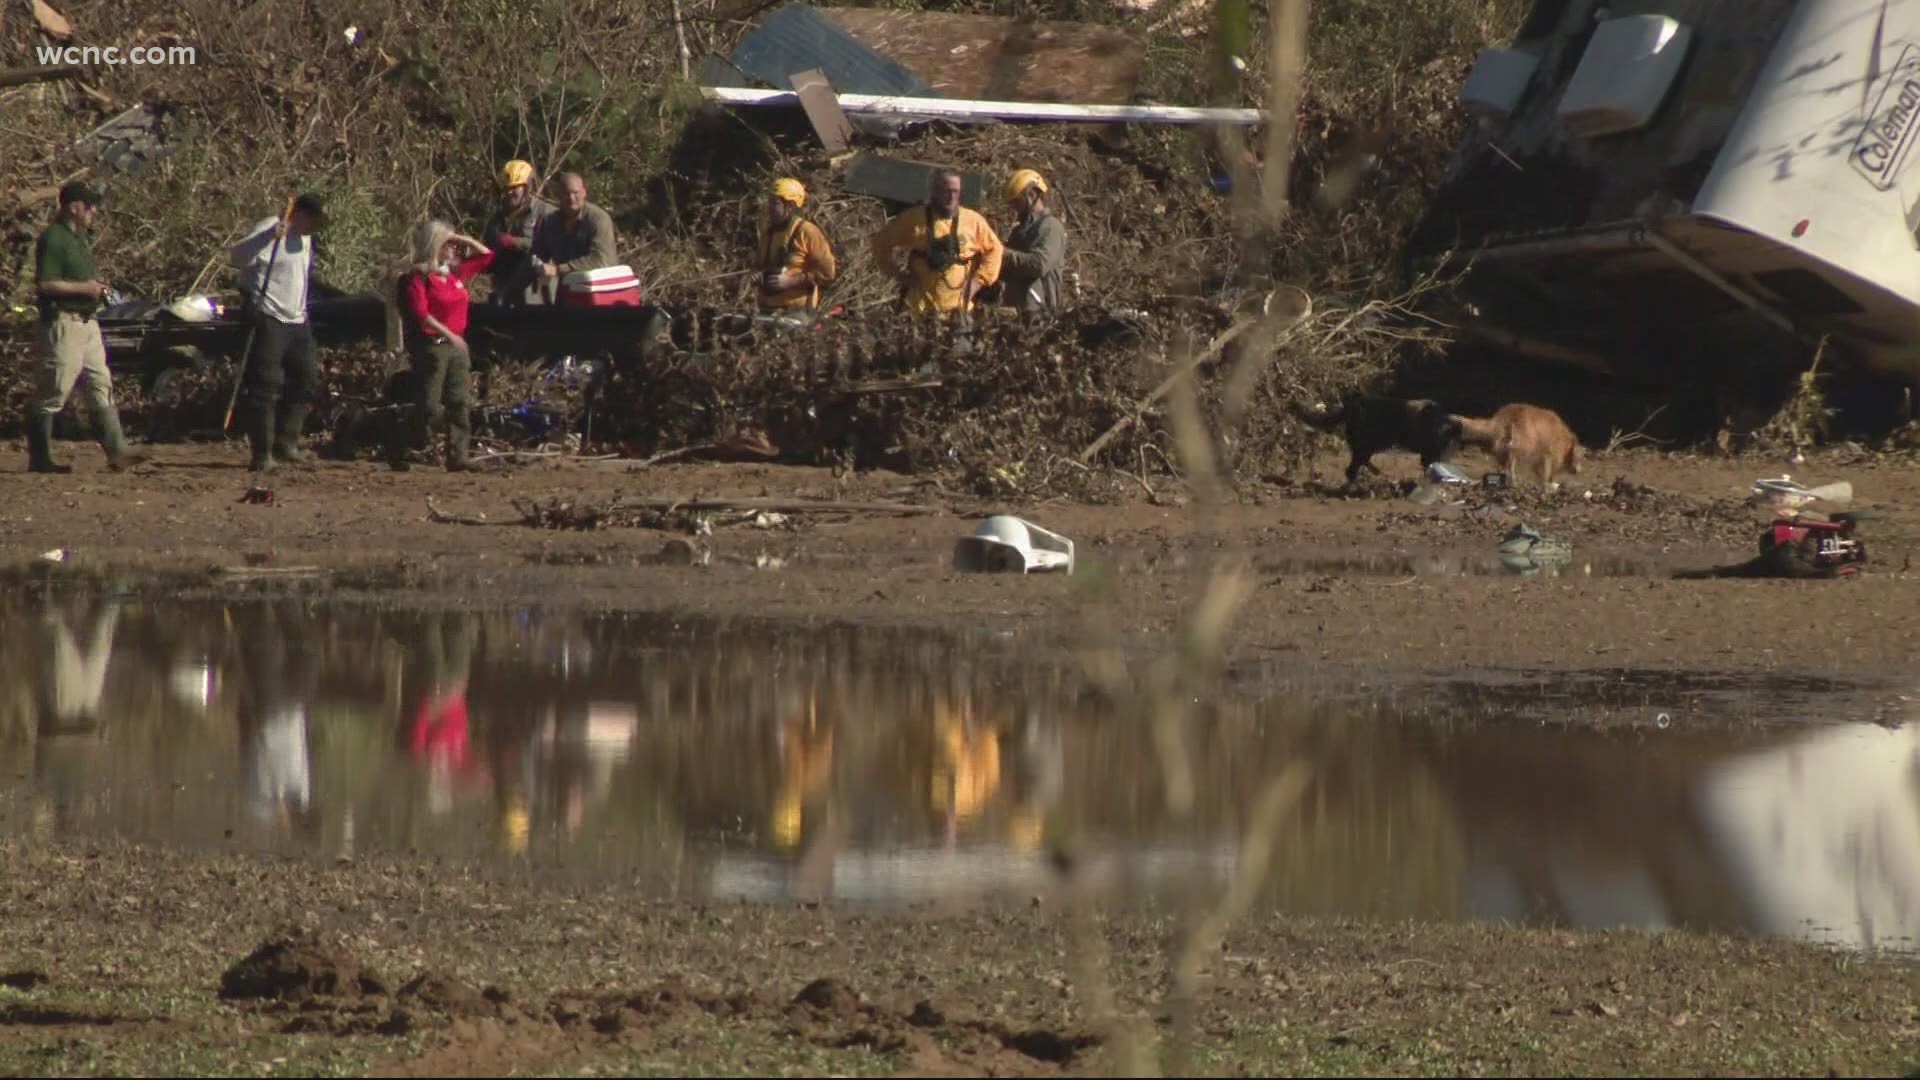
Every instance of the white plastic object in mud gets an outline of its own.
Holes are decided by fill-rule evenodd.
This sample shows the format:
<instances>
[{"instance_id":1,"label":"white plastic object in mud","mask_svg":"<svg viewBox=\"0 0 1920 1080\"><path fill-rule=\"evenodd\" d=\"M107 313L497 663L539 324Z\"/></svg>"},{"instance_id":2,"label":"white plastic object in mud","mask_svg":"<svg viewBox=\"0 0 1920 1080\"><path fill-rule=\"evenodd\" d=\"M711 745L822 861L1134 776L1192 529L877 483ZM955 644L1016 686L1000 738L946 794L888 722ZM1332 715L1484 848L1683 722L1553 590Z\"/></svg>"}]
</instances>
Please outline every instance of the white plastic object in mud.
<instances>
[{"instance_id":1,"label":"white plastic object in mud","mask_svg":"<svg viewBox=\"0 0 1920 1080\"><path fill-rule=\"evenodd\" d=\"M1754 503L1769 506L1777 512L1795 512L1813 502L1824 502L1837 508L1844 508L1852 503L1853 491L1851 482L1841 481L1810 488L1792 480L1788 474L1777 478L1765 478L1754 481L1752 487Z\"/></svg>"},{"instance_id":2,"label":"white plastic object in mud","mask_svg":"<svg viewBox=\"0 0 1920 1080\"><path fill-rule=\"evenodd\" d=\"M955 570L968 572L1032 573L1058 570L1072 574L1075 560L1074 543L1065 537L1023 519L1009 515L996 515L986 519L971 536L963 537L956 542L953 561Z\"/></svg>"},{"instance_id":3,"label":"white plastic object in mud","mask_svg":"<svg viewBox=\"0 0 1920 1080\"><path fill-rule=\"evenodd\" d=\"M213 321L223 313L223 308L214 298L201 294L195 294L178 299L166 308L169 313L184 322L200 323Z\"/></svg>"}]
</instances>

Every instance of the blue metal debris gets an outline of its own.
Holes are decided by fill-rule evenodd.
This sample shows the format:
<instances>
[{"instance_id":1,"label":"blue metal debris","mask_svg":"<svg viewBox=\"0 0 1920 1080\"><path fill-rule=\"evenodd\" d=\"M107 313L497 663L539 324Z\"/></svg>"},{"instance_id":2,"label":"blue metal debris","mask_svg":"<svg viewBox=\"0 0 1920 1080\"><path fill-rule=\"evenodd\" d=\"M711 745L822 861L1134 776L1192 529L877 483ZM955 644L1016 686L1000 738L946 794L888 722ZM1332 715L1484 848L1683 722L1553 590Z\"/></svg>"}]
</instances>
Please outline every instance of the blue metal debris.
<instances>
[{"instance_id":1,"label":"blue metal debris","mask_svg":"<svg viewBox=\"0 0 1920 1080\"><path fill-rule=\"evenodd\" d=\"M817 67L822 70L837 92L918 97L943 97L908 68L868 48L811 5L798 3L782 6L737 44L730 61L737 73L780 90L793 91L790 75ZM732 82L708 85L746 85L736 77ZM709 71L716 75L724 65L711 65Z\"/></svg>"}]
</instances>

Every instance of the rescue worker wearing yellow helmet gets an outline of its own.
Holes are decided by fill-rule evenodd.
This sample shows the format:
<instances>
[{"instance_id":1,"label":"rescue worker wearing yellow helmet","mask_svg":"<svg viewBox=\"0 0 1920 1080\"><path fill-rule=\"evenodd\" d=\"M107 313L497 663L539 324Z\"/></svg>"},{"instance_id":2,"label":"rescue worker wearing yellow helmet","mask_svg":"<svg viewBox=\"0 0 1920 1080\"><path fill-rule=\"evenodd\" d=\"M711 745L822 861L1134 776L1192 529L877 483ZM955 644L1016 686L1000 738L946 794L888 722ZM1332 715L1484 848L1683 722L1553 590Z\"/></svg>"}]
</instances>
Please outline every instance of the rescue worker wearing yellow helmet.
<instances>
[{"instance_id":1,"label":"rescue worker wearing yellow helmet","mask_svg":"<svg viewBox=\"0 0 1920 1080\"><path fill-rule=\"evenodd\" d=\"M499 206L482 230L482 242L496 254L490 269L494 302L514 306L544 303L545 296L531 259L532 244L535 228L557 207L534 193L534 168L523 159L506 162L500 177L502 191Z\"/></svg>"},{"instance_id":2,"label":"rescue worker wearing yellow helmet","mask_svg":"<svg viewBox=\"0 0 1920 1080\"><path fill-rule=\"evenodd\" d=\"M927 204L901 212L872 237L872 252L882 271L898 275L902 289L902 303L911 312L947 314L971 312L977 292L999 280L1004 248L993 228L980 214L961 205L962 178L958 172L943 169L932 177ZM906 264L902 269L896 256L905 251Z\"/></svg>"},{"instance_id":3,"label":"rescue worker wearing yellow helmet","mask_svg":"<svg viewBox=\"0 0 1920 1080\"><path fill-rule=\"evenodd\" d=\"M810 310L818 307L822 288L837 277L837 264L829 242L818 225L800 215L808 197L804 186L792 178L780 178L771 185L766 202L766 210L760 234L757 291L759 305L764 311Z\"/></svg>"},{"instance_id":4,"label":"rescue worker wearing yellow helmet","mask_svg":"<svg viewBox=\"0 0 1920 1080\"><path fill-rule=\"evenodd\" d=\"M999 302L1024 311L1059 308L1063 299L1066 265L1067 237L1064 225L1047 204L1050 190L1043 176L1033 169L1021 169L1012 174L1002 191L1006 201L1016 210L1020 219L1006 239Z\"/></svg>"}]
</instances>

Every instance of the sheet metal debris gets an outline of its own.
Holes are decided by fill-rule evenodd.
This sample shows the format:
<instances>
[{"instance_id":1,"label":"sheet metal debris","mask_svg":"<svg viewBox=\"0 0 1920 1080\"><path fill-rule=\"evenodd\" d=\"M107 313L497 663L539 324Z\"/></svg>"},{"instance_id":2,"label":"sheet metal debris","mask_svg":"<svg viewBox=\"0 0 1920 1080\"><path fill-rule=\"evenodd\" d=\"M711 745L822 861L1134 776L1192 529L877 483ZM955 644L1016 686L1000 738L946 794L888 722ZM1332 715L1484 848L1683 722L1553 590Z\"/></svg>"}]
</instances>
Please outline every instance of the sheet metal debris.
<instances>
[{"instance_id":1,"label":"sheet metal debris","mask_svg":"<svg viewBox=\"0 0 1920 1080\"><path fill-rule=\"evenodd\" d=\"M825 11L797 2L778 9L739 43L728 61L710 61L702 71L702 90L707 99L734 106L791 107L803 105L793 77L817 69L832 87L854 130L894 138L902 126L936 120L971 123L1006 120L1250 125L1263 121L1262 110L1137 104L1133 101L1145 54L1145 44L1125 31L1107 27L980 15L845 8Z\"/></svg>"},{"instance_id":2,"label":"sheet metal debris","mask_svg":"<svg viewBox=\"0 0 1920 1080\"><path fill-rule=\"evenodd\" d=\"M825 15L864 46L905 66L941 96L959 99L1009 100L1085 104L1125 104L1132 100L1145 60L1145 43L1123 29L1089 24L1018 19L1001 16L863 8L832 8Z\"/></svg>"},{"instance_id":3,"label":"sheet metal debris","mask_svg":"<svg viewBox=\"0 0 1920 1080\"><path fill-rule=\"evenodd\" d=\"M879 114L961 121L1012 120L1087 123L1226 124L1244 126L1262 123L1266 114L1261 109L1149 105L1087 105L1039 102L971 100L843 93L839 97L839 105L850 114ZM799 96L789 91L713 86L704 86L701 93L710 100L736 106L793 107L800 104Z\"/></svg>"},{"instance_id":4,"label":"sheet metal debris","mask_svg":"<svg viewBox=\"0 0 1920 1080\"><path fill-rule=\"evenodd\" d=\"M914 97L939 97L935 89L903 65L872 50L817 9L807 4L790 4L778 9L738 43L730 59L738 74L784 91L795 90L790 77L795 73L818 68L839 92ZM717 85L747 86L737 79Z\"/></svg>"},{"instance_id":5,"label":"sheet metal debris","mask_svg":"<svg viewBox=\"0 0 1920 1080\"><path fill-rule=\"evenodd\" d=\"M864 151L850 162L843 183L846 190L875 197L898 205L911 205L924 201L937 166L892 158ZM985 205L990 195L992 180L978 173L962 173L962 204L976 209Z\"/></svg>"}]
</instances>

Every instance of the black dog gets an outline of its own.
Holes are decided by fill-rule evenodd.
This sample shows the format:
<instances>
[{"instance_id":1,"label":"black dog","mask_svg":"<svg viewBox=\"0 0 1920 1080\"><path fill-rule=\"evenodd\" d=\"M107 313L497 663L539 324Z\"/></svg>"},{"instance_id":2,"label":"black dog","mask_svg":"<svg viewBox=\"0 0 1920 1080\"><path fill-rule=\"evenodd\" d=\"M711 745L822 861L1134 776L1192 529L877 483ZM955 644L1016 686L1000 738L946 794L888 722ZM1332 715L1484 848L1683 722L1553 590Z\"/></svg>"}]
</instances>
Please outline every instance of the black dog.
<instances>
[{"instance_id":1,"label":"black dog","mask_svg":"<svg viewBox=\"0 0 1920 1080\"><path fill-rule=\"evenodd\" d=\"M1463 432L1459 421L1433 401L1364 396L1350 400L1337 409L1310 408L1294 404L1291 411L1308 425L1323 431L1343 434L1352 457L1346 475L1350 484L1356 481L1363 468L1379 473L1370 458L1388 449L1404 449L1418 453L1423 467L1447 460L1458 445Z\"/></svg>"}]
</instances>

